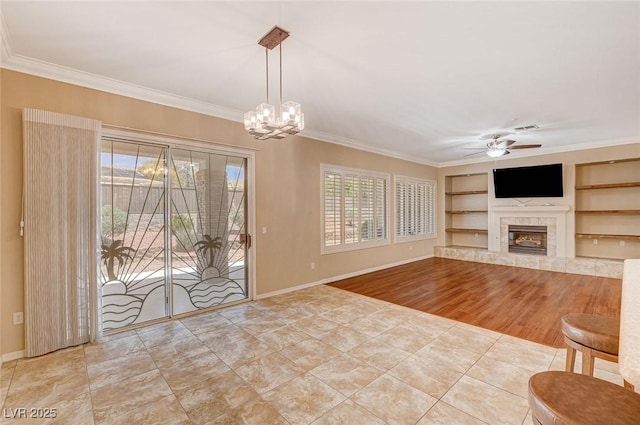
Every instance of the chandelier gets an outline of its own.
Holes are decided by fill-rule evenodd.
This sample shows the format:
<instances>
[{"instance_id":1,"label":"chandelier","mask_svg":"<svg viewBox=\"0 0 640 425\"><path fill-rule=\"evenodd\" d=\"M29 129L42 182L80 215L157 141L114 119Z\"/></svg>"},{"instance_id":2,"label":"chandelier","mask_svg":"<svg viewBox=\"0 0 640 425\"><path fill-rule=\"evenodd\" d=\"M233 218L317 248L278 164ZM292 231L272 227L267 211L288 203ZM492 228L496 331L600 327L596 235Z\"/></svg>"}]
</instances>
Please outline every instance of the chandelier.
<instances>
[{"instance_id":1,"label":"chandelier","mask_svg":"<svg viewBox=\"0 0 640 425\"><path fill-rule=\"evenodd\" d=\"M266 57L266 103L262 103L256 107L256 111L249 111L244 114L244 126L251 136L258 140L275 139L282 139L289 135L293 135L299 133L304 127L304 115L301 111L301 105L295 102L289 101L283 103L282 98L282 47L281 43L289 36L290 33L276 26L259 40L258 44L265 47ZM280 108L279 115L276 115L274 106L269 103L269 51L279 46L280 72L280 86L279 94Z\"/></svg>"}]
</instances>

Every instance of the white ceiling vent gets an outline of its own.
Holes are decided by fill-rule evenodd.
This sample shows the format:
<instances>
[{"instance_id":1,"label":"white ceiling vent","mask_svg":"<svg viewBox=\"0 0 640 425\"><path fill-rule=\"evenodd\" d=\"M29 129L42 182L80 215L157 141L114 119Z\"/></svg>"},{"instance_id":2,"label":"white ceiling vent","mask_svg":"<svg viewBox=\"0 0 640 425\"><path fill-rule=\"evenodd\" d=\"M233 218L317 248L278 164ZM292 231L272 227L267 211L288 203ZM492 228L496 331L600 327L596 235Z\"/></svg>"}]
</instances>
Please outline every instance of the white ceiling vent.
<instances>
[{"instance_id":1,"label":"white ceiling vent","mask_svg":"<svg viewBox=\"0 0 640 425\"><path fill-rule=\"evenodd\" d=\"M528 125L514 128L514 130L519 131L528 131L536 129L537 129L540 127L536 124L531 124L533 125Z\"/></svg>"}]
</instances>

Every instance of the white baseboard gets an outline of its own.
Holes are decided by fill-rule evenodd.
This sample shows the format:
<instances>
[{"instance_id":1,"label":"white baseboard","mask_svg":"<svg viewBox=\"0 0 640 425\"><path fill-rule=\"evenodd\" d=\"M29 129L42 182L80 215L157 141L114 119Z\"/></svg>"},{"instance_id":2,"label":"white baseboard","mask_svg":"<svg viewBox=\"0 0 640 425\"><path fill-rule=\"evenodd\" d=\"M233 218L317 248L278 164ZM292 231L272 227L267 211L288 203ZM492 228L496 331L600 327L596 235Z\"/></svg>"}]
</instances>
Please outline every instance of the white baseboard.
<instances>
[{"instance_id":1,"label":"white baseboard","mask_svg":"<svg viewBox=\"0 0 640 425\"><path fill-rule=\"evenodd\" d=\"M434 257L434 254L423 256L383 265L370 268L337 276L330 277L324 279L274 291L261 294L255 296L254 299L262 299L295 291L329 283L365 274L418 261Z\"/></svg>"},{"instance_id":2,"label":"white baseboard","mask_svg":"<svg viewBox=\"0 0 640 425\"><path fill-rule=\"evenodd\" d=\"M2 355L2 362L6 362L18 359L25 357L25 353L24 349L19 351L11 352L12 353L7 353Z\"/></svg>"},{"instance_id":3,"label":"white baseboard","mask_svg":"<svg viewBox=\"0 0 640 425\"><path fill-rule=\"evenodd\" d=\"M323 284L323 281L315 281L291 287L262 294L256 295L254 298L255 300L267 298L278 295L280 295L299 290L304 289Z\"/></svg>"}]
</instances>

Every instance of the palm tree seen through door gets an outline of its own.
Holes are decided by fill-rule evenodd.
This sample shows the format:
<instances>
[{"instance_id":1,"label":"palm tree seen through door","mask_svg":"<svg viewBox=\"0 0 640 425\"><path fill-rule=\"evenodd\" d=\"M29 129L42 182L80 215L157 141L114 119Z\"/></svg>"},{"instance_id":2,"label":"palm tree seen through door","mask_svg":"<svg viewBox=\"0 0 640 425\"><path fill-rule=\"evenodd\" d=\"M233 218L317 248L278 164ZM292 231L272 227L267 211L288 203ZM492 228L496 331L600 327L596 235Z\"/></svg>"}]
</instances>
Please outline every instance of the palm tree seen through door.
<instances>
[{"instance_id":1,"label":"palm tree seen through door","mask_svg":"<svg viewBox=\"0 0 640 425\"><path fill-rule=\"evenodd\" d=\"M246 274L244 235L246 231L245 216L246 201L245 188L246 158L206 152L173 149L172 154L171 180L172 252L173 312L177 314L208 308L249 298Z\"/></svg>"}]
</instances>

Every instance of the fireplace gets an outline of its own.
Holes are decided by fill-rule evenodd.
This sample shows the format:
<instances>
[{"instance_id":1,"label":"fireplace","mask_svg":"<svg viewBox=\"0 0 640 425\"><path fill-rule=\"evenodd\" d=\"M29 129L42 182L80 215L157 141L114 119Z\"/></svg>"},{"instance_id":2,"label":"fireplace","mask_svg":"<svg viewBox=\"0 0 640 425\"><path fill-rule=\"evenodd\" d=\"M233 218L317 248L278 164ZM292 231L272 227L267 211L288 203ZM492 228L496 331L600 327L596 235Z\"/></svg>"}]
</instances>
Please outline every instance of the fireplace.
<instances>
[{"instance_id":1,"label":"fireplace","mask_svg":"<svg viewBox=\"0 0 640 425\"><path fill-rule=\"evenodd\" d=\"M547 256L547 226L521 225L508 225L508 239L509 243L508 247L508 251L512 253L530 254Z\"/></svg>"},{"instance_id":2,"label":"fireplace","mask_svg":"<svg viewBox=\"0 0 640 425\"><path fill-rule=\"evenodd\" d=\"M534 261L567 257L570 253L567 248L567 216L570 210L570 206L558 205L530 205L526 206L489 206L488 238L488 251L506 255L510 254L509 249L509 226L518 225L524 225L547 226L547 249L546 254L535 255ZM522 259L520 253L517 258Z\"/></svg>"}]
</instances>

